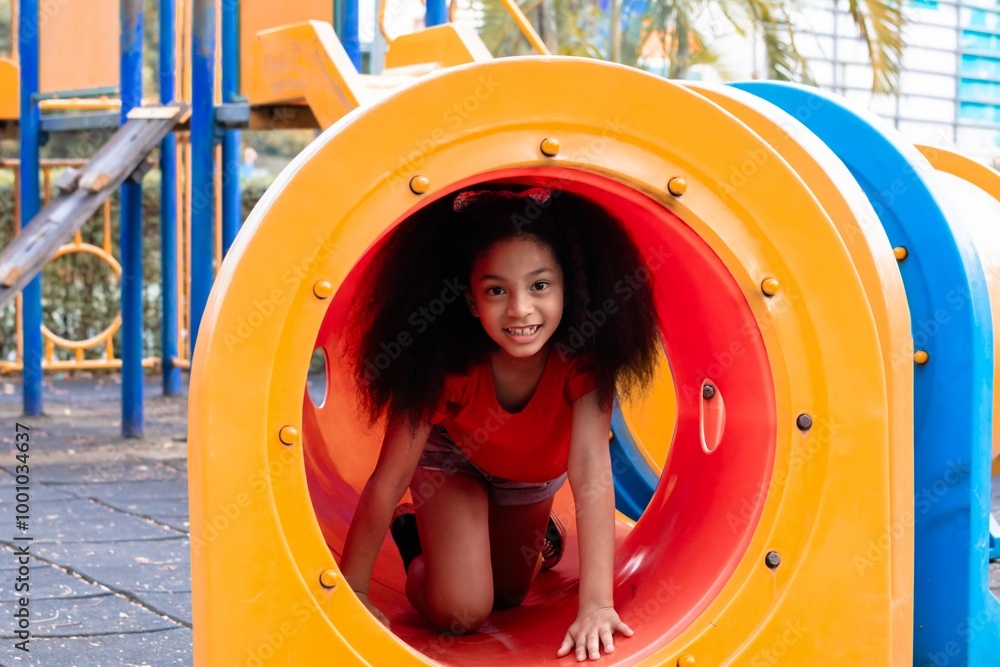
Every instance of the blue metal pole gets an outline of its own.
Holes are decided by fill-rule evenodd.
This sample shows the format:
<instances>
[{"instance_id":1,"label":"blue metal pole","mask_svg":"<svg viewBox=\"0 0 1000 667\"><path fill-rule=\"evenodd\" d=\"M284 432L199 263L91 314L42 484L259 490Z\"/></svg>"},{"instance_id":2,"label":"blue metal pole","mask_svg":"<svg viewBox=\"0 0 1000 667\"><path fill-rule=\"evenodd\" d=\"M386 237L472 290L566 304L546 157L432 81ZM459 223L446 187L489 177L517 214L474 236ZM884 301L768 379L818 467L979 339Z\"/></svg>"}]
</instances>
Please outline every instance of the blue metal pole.
<instances>
[{"instance_id":1,"label":"blue metal pole","mask_svg":"<svg viewBox=\"0 0 1000 667\"><path fill-rule=\"evenodd\" d=\"M174 395L181 392L181 370L173 363L178 354L177 236L176 231L177 212L176 203L176 136L170 133L161 143L160 154L161 184L160 200L161 244L161 289L162 319L161 326L162 386L164 395ZM159 0L159 73L160 101L164 104L173 103L175 96L175 25L176 17L175 0Z\"/></svg>"},{"instance_id":2,"label":"blue metal pole","mask_svg":"<svg viewBox=\"0 0 1000 667\"><path fill-rule=\"evenodd\" d=\"M343 46L357 70L360 72L362 68L361 50L359 36L359 0L344 0L342 4L343 10L343 19L337 22L341 29L341 34L338 35Z\"/></svg>"},{"instance_id":3,"label":"blue metal pole","mask_svg":"<svg viewBox=\"0 0 1000 667\"><path fill-rule=\"evenodd\" d=\"M143 278L143 220L141 183L128 181L120 189L120 218L122 279L121 284L122 334L122 437L138 438L143 436L143 302L142 298ZM142 0L121 0L120 9L121 33L121 113L123 124L129 111L142 105L143 27Z\"/></svg>"},{"instance_id":4,"label":"blue metal pole","mask_svg":"<svg viewBox=\"0 0 1000 667\"><path fill-rule=\"evenodd\" d=\"M192 47L193 51L191 139L192 153L192 282L190 300L191 318L191 349L195 350L199 328L214 278L214 146L215 40L215 28L216 16L214 0L193 0L193 26Z\"/></svg>"},{"instance_id":5,"label":"blue metal pole","mask_svg":"<svg viewBox=\"0 0 1000 667\"><path fill-rule=\"evenodd\" d=\"M227 130L224 135L222 149L222 235L223 253L227 253L240 228L242 220L242 208L240 174L242 140L240 130ZM239 59L239 28L240 0L227 0L222 3L222 100L225 104L239 101L240 64Z\"/></svg>"},{"instance_id":6,"label":"blue metal pole","mask_svg":"<svg viewBox=\"0 0 1000 667\"><path fill-rule=\"evenodd\" d=\"M448 16L446 0L426 0L425 25L427 27L444 24L448 22Z\"/></svg>"},{"instance_id":7,"label":"blue metal pole","mask_svg":"<svg viewBox=\"0 0 1000 667\"><path fill-rule=\"evenodd\" d=\"M40 117L39 107L34 100L39 88L39 41L38 0L20 0L18 37L20 58L20 207L22 230L40 210L39 167ZM42 369L43 345L41 329L42 321L42 283L40 274L22 291L23 317L22 327L23 345L23 407L25 416L40 416L43 412L43 380Z\"/></svg>"}]
</instances>

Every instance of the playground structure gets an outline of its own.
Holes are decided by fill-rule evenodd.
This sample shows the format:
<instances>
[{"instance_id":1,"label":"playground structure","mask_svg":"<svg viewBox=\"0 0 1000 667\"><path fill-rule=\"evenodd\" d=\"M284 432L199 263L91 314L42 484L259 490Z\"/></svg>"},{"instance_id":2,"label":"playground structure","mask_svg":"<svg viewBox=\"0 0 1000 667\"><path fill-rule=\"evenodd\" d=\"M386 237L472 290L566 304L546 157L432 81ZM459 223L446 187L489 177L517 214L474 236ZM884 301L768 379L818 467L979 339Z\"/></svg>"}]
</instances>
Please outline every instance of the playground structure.
<instances>
[{"instance_id":1,"label":"playground structure","mask_svg":"<svg viewBox=\"0 0 1000 667\"><path fill-rule=\"evenodd\" d=\"M937 147L910 147L875 120L805 88L762 83L729 88L683 85L596 61L545 57L493 60L469 30L449 24L392 39L382 78L360 76L350 30L334 31L330 17L254 13L255 2L222 3L222 59L216 69L214 6L193 3L191 82L191 190L205 205L191 207L191 339L206 313L192 371L190 438L192 557L196 665L215 665L254 657L268 664L315 664L332 656L348 664L535 664L551 658L575 608L575 552L541 578L523 608L495 615L485 633L445 641L424 629L402 594L403 571L390 541L383 546L370 594L394 621L392 634L370 617L340 578L336 563L359 491L374 463L380 434L361 429L337 345L346 301L372 249L414 211L461 188L484 182L546 185L580 193L623 218L653 268L654 250L666 249L670 259L656 271L666 359L659 384L645 402L616 412L612 442L620 511L615 604L637 633L604 662L623 665L838 664L855 659L878 665L987 665L1000 649L1000 605L988 589L989 488L994 426L994 333L1000 256L984 226L1000 212L1000 175ZM281 176L239 232L238 181L227 177L239 151L238 127L267 127L287 107L326 130ZM309 359L318 348L328 360L326 399L316 406L303 390ZM20 129L40 112L21 80ZM456 127L445 121L456 100L476 103ZM221 171L221 244L215 245L216 176ZM572 497L566 489L556 501L572 529ZM166 174L170 162L170 136L161 147ZM438 3L427 14L445 16Z\"/></svg>"},{"instance_id":2,"label":"playground structure","mask_svg":"<svg viewBox=\"0 0 1000 667\"><path fill-rule=\"evenodd\" d=\"M159 63L160 103L163 108L198 106L199 114L182 113L161 121L176 130L160 142L162 358L144 358L142 347L142 279L123 280L122 313L101 333L81 342L59 338L42 325L41 282L33 279L16 298L17 354L13 361L4 361L0 370L23 374L25 415L42 415L42 371L120 367L123 379L122 435L141 438L143 430L143 367L160 365L165 395L181 391L181 370L188 368L202 310L217 269L242 220L239 177L240 128L271 129L318 127L306 108L293 103L293 114L280 105L251 105L239 92L240 45L235 27L240 22L251 29L247 49L255 32L296 20L330 21L354 15L354 39L347 28L341 36L352 50L351 61L361 65L357 41L357 8L348 1L302 0L279 9L261 0L223 3L165 0L159 3ZM81 210L66 199L75 195L51 175L53 169L84 167L80 159L39 160L39 147L46 134L77 131L97 132L107 146L134 106L151 121L160 111L142 100L143 3L136 0L67 0L41 8L36 0L15 1L13 21L18 37L12 58L0 58L0 137L20 139L20 158L0 165L13 171L18 193L16 232L19 240L4 250L1 305L20 291L16 281L36 274L24 261L37 253L37 264L74 252L91 253L108 263L115 275L141 276L141 177L151 164L145 159L150 147L128 142L124 151L105 161L105 172L129 179L121 189L122 230L121 257L113 257L107 231L103 247L87 244L69 230L89 222ZM36 217L43 203L59 211L73 210L77 220L50 238L69 242L40 252L39 228L22 235L20 228ZM92 198L104 207L101 225L110 229L110 199L118 184L102 176ZM216 33L199 32L195 14L214 23L218 12L227 26L220 51L216 49ZM225 76L216 82L214 63L226 60ZM116 357L111 338L122 329L122 348ZM56 347L73 351L69 361L54 358ZM84 359L84 350L103 349L102 359ZM122 47L108 26L121 23ZM20 174L42 171L43 185ZM135 171L124 167L138 159Z\"/></svg>"},{"instance_id":3,"label":"playground structure","mask_svg":"<svg viewBox=\"0 0 1000 667\"><path fill-rule=\"evenodd\" d=\"M122 368L122 433L133 438L142 435L142 380L145 367L157 361L144 358L142 339L142 176L148 169L147 153L161 142L162 194L163 373L165 394L180 390L180 371L189 355L176 344L184 325L177 317L177 276L186 272L178 271L176 201L176 137L166 134L183 119L184 104L169 106L175 97L173 3L162 3L160 80L164 107L142 107L142 3L99 0L92 2L66 2L42 8L31 0L17 4L13 18L17 33L16 60L0 61L0 96L13 103L3 104L1 124L8 135L16 128L20 144L20 159L7 165L14 170L18 193L19 234L0 258L3 288L0 302L7 302L29 280L17 302L18 358L4 369L22 371L25 415L42 414L42 369ZM103 332L84 341L67 341L42 327L41 281L33 278L48 259L78 252L89 253L103 259L122 280L122 313ZM38 150L45 134L87 130L99 136L103 147L88 165L78 161L40 162ZM121 262L111 254L109 198L124 181L120 190L121 228ZM104 241L101 247L84 243L78 231L98 208L103 208ZM56 345L75 351L73 360L58 362L52 357ZM104 346L103 360L84 360L84 349ZM108 34L107 26L120 24L122 40L92 38ZM111 337L122 328L122 354L115 358ZM25 176L42 170L45 190L40 192L38 179ZM56 166L66 169L53 183L50 170Z\"/></svg>"}]
</instances>

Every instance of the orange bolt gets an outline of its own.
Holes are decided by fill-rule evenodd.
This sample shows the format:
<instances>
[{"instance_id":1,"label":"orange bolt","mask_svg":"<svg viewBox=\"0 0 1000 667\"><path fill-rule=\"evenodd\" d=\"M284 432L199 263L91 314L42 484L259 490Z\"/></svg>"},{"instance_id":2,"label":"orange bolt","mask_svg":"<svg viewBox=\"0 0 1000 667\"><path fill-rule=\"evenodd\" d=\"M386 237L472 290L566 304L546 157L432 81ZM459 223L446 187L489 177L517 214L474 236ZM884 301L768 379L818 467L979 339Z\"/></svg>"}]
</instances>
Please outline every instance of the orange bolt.
<instances>
[{"instance_id":1,"label":"orange bolt","mask_svg":"<svg viewBox=\"0 0 1000 667\"><path fill-rule=\"evenodd\" d=\"M284 445L291 446L297 444L299 441L299 430L293 426L283 426L279 432L279 439Z\"/></svg>"},{"instance_id":2,"label":"orange bolt","mask_svg":"<svg viewBox=\"0 0 1000 667\"><path fill-rule=\"evenodd\" d=\"M695 667L696 663L695 657L690 654L684 654L678 658L677 663L676 662L677 667Z\"/></svg>"},{"instance_id":3,"label":"orange bolt","mask_svg":"<svg viewBox=\"0 0 1000 667\"><path fill-rule=\"evenodd\" d=\"M430 180L425 176L420 175L412 177L409 184L411 191L415 194L420 195L426 193L430 187Z\"/></svg>"},{"instance_id":4,"label":"orange bolt","mask_svg":"<svg viewBox=\"0 0 1000 667\"><path fill-rule=\"evenodd\" d=\"M761 286L760 285L762 291L766 296L771 297L777 294L780 288L780 285L776 278L771 277L762 281Z\"/></svg>"},{"instance_id":5,"label":"orange bolt","mask_svg":"<svg viewBox=\"0 0 1000 667\"><path fill-rule=\"evenodd\" d=\"M549 137L543 140L540 145L540 150L546 157L553 157L559 153L560 147L560 143L557 139Z\"/></svg>"},{"instance_id":6,"label":"orange bolt","mask_svg":"<svg viewBox=\"0 0 1000 667\"><path fill-rule=\"evenodd\" d=\"M900 262L904 261L908 256L908 250L902 246L898 246L893 249L894 257Z\"/></svg>"},{"instance_id":7,"label":"orange bolt","mask_svg":"<svg viewBox=\"0 0 1000 667\"><path fill-rule=\"evenodd\" d=\"M326 569L321 572L319 579L322 586L327 589L332 589L336 587L339 580L339 576L336 570L332 569Z\"/></svg>"},{"instance_id":8,"label":"orange bolt","mask_svg":"<svg viewBox=\"0 0 1000 667\"><path fill-rule=\"evenodd\" d=\"M919 365L925 365L929 360L929 354L924 350L917 350L913 356L914 361Z\"/></svg>"},{"instance_id":9,"label":"orange bolt","mask_svg":"<svg viewBox=\"0 0 1000 667\"><path fill-rule=\"evenodd\" d=\"M319 299L324 300L329 298L333 293L333 286L329 281L321 280L315 283L313 287L313 294Z\"/></svg>"},{"instance_id":10,"label":"orange bolt","mask_svg":"<svg viewBox=\"0 0 1000 667\"><path fill-rule=\"evenodd\" d=\"M687 191L687 184L685 179L680 177L673 177L668 181L667 188L670 194L676 197L682 196Z\"/></svg>"}]
</instances>

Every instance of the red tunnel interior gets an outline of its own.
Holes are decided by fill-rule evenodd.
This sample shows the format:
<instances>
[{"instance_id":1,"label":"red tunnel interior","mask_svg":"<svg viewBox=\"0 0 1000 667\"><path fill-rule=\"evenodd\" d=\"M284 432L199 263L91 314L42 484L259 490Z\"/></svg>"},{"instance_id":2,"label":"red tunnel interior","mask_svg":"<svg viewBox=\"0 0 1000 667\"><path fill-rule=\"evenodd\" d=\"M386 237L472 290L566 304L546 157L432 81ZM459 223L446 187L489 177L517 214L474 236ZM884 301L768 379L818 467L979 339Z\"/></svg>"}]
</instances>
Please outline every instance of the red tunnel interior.
<instances>
[{"instance_id":1,"label":"red tunnel interior","mask_svg":"<svg viewBox=\"0 0 1000 667\"><path fill-rule=\"evenodd\" d=\"M604 665L628 665L656 650L685 629L718 594L742 558L759 519L762 488L767 488L773 465L776 427L774 389L760 330L742 292L721 261L693 230L659 203L621 183L593 174L562 169L557 172L540 168L499 171L455 184L450 192L478 183L499 182L546 186L580 194L608 210L626 224L644 258L667 257L656 273L656 304L664 342L678 393L678 420L668 460L652 501L634 528L619 523L615 571L615 605L622 618L635 632L634 638L616 640L616 652L602 660ZM557 496L555 506L570 533L568 552L556 568L540 574L522 607L494 613L480 632L463 637L441 636L429 630L404 597L404 567L389 536L383 544L370 588L370 599L390 617L394 634L428 657L446 665L546 664L556 662L555 653L576 612L578 564L572 494L567 484ZM326 400L317 408L306 395L303 419L307 474L315 514L332 553L339 558L360 491L374 467L382 433L367 431L357 417L353 386L341 364L338 341L351 288L367 258L362 258L333 300L316 341L328 357ZM709 453L702 448L700 418L701 386L708 379L725 398L726 420L720 445ZM576 664L572 655L564 663Z\"/></svg>"}]
</instances>

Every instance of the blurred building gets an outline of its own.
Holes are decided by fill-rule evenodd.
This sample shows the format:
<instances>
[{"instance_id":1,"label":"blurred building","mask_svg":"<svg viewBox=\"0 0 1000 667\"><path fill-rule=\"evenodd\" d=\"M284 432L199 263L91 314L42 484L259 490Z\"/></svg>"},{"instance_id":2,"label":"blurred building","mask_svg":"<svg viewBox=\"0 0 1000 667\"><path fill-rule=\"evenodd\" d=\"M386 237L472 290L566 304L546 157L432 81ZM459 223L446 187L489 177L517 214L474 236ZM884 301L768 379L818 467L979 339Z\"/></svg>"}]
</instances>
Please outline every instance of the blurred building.
<instances>
[{"instance_id":1,"label":"blurred building","mask_svg":"<svg viewBox=\"0 0 1000 667\"><path fill-rule=\"evenodd\" d=\"M905 51L899 87L893 95L873 95L868 51L849 12L848 0L804 0L796 5L796 46L809 60L811 74L818 85L878 114L898 128L912 142L953 148L985 162L1000 161L1000 0L902 0L908 22L904 34ZM714 65L695 65L687 76L708 81L759 78L765 75L765 58L759 39L735 35L731 24L708 5L698 21L713 38L712 47L720 56ZM392 34L412 31L422 25L423 8L418 0L387 0L386 25ZM379 71L385 47L375 26L376 0L361 1L361 40L375 71ZM642 46L640 67L663 75L669 70L657 35L651 35ZM482 21L482 0L457 0L460 8L457 18L479 26ZM622 0L624 29L637 30L639 23L629 22L629 14L645 12L646 0ZM606 0L596 0L604 9Z\"/></svg>"},{"instance_id":2,"label":"blurred building","mask_svg":"<svg viewBox=\"0 0 1000 667\"><path fill-rule=\"evenodd\" d=\"M900 86L893 96L871 94L872 77L866 48L849 13L847 0L812 1L805 8L797 46L809 59L812 73L818 85L863 105L890 121L912 142L953 148L988 163L1000 157L1000 4L995 0L904 0L908 23L904 33L905 51Z\"/></svg>"}]
</instances>

